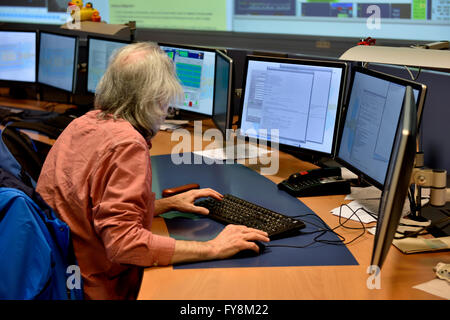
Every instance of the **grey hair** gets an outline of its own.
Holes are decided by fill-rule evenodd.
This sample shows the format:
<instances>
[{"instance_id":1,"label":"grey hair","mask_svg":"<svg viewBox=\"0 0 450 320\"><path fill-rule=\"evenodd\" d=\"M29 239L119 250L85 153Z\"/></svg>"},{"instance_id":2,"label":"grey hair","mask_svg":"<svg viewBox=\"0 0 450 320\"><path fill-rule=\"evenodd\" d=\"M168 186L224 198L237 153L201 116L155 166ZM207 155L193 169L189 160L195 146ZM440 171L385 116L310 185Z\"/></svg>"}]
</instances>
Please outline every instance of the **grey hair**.
<instances>
[{"instance_id":1,"label":"grey hair","mask_svg":"<svg viewBox=\"0 0 450 320\"><path fill-rule=\"evenodd\" d=\"M121 118L126 120L149 141L157 132L166 115L169 104L175 102L183 97L183 91L176 74L173 62L168 56L156 43L148 42L139 42L122 47L113 53L106 71L96 88L95 103L95 108L101 110L99 118L104 119L112 117L116 119Z\"/></svg>"}]
</instances>

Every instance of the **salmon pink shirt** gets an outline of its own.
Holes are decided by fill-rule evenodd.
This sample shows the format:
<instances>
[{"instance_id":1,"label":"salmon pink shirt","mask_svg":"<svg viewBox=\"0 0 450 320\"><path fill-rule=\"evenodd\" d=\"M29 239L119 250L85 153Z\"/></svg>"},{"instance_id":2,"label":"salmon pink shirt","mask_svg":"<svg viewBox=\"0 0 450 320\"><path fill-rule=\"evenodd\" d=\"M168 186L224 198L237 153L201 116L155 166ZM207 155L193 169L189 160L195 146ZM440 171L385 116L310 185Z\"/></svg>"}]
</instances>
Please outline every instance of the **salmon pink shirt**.
<instances>
[{"instance_id":1,"label":"salmon pink shirt","mask_svg":"<svg viewBox=\"0 0 450 320\"><path fill-rule=\"evenodd\" d=\"M97 118L99 110L88 112L83 116L73 120L56 141L47 157L37 184L37 190L43 198L61 217L70 227L76 257L81 270L86 299L135 299L138 292L144 267L170 264L175 247L175 239L152 234L150 230L155 207L155 195L151 190L152 177L149 153L149 146L143 136L126 120L101 120Z\"/></svg>"}]
</instances>

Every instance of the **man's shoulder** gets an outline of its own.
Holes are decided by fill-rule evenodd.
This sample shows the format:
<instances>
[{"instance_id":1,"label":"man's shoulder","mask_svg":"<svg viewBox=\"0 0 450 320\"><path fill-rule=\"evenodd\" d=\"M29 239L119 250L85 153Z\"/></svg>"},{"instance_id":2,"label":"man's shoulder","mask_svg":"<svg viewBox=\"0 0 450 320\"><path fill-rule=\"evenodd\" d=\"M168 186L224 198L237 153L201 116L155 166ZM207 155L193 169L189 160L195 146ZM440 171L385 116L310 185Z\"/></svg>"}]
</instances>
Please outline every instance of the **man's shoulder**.
<instances>
[{"instance_id":1,"label":"man's shoulder","mask_svg":"<svg viewBox=\"0 0 450 320\"><path fill-rule=\"evenodd\" d=\"M129 143L137 143L146 145L146 141L142 136L128 121L121 119L115 119L111 117L103 118L99 116L99 110L95 110L87 113L81 117L73 121L73 126L72 130L75 130L75 134L83 135L87 139L92 139L99 140L99 143L107 144L111 146L114 146L118 144Z\"/></svg>"}]
</instances>

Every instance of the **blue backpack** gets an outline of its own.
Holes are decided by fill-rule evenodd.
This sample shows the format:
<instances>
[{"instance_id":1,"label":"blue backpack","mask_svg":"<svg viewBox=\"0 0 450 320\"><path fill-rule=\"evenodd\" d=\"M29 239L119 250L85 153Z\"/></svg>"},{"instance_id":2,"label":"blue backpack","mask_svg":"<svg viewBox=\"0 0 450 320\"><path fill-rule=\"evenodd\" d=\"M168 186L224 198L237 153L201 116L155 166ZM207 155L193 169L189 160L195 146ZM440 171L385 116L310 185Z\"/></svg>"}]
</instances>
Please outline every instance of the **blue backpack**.
<instances>
[{"instance_id":1,"label":"blue backpack","mask_svg":"<svg viewBox=\"0 0 450 320\"><path fill-rule=\"evenodd\" d=\"M16 299L74 300L83 298L81 275L76 263L70 253L71 241L68 226L54 216L47 217L33 200L22 191L12 188L2 188L0 190L0 210L4 215L0 223L0 255L4 261L0 266L0 299Z\"/></svg>"},{"instance_id":2,"label":"blue backpack","mask_svg":"<svg viewBox=\"0 0 450 320\"><path fill-rule=\"evenodd\" d=\"M3 131L0 135L0 256L2 260L0 264L0 299L31 299L74 300L83 299L83 288L80 270L75 257L69 227L56 214L52 208L45 202L35 190L35 181L16 158L9 147L17 145L6 145L3 140Z\"/></svg>"}]
</instances>

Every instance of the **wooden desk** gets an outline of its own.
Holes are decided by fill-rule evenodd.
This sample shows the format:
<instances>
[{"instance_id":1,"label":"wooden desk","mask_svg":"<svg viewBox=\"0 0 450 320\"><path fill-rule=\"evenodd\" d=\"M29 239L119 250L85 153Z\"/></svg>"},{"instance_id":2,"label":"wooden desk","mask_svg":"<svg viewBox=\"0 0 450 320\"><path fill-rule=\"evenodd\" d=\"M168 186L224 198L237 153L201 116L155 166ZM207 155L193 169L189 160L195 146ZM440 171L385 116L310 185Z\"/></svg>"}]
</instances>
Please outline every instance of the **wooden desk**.
<instances>
[{"instance_id":1,"label":"wooden desk","mask_svg":"<svg viewBox=\"0 0 450 320\"><path fill-rule=\"evenodd\" d=\"M175 300L225 300L240 299L244 300L259 299L279 300L316 299L437 299L440 298L412 287L436 278L432 268L439 262L449 262L448 252L405 255L394 247L391 248L381 271L381 289L368 289L367 284L369 276L367 269L370 264L374 236L367 233L348 247L360 265L354 266L277 267L239 268L175 269L171 266L146 268L138 299L156 300L160 299ZM330 210L344 203L344 196L329 196L304 198L300 199L331 227L338 226L338 217L331 215ZM311 169L313 165L299 160L287 154L280 152L280 169L278 174L267 177L275 183L280 182L293 172L306 169ZM172 142L168 132L161 132L154 138L151 155L170 154L173 147L178 141ZM152 231L161 235L169 235L163 218L155 218ZM348 241L359 235L362 230L352 230L341 228L336 231L345 237ZM302 254L302 249L292 249L293 254ZM359 223L349 222L348 226L360 227ZM203 122L205 129L213 125L209 122ZM251 165L252 169L258 170L259 165ZM193 133L193 126L188 129ZM209 141L202 146L209 145Z\"/></svg>"},{"instance_id":2,"label":"wooden desk","mask_svg":"<svg viewBox=\"0 0 450 320\"><path fill-rule=\"evenodd\" d=\"M0 96L0 106L4 106L14 108L18 108L34 110L46 111L53 112L62 113L69 109L77 107L74 105L66 104L51 102L34 100L24 99L15 99L7 97Z\"/></svg>"}]
</instances>

